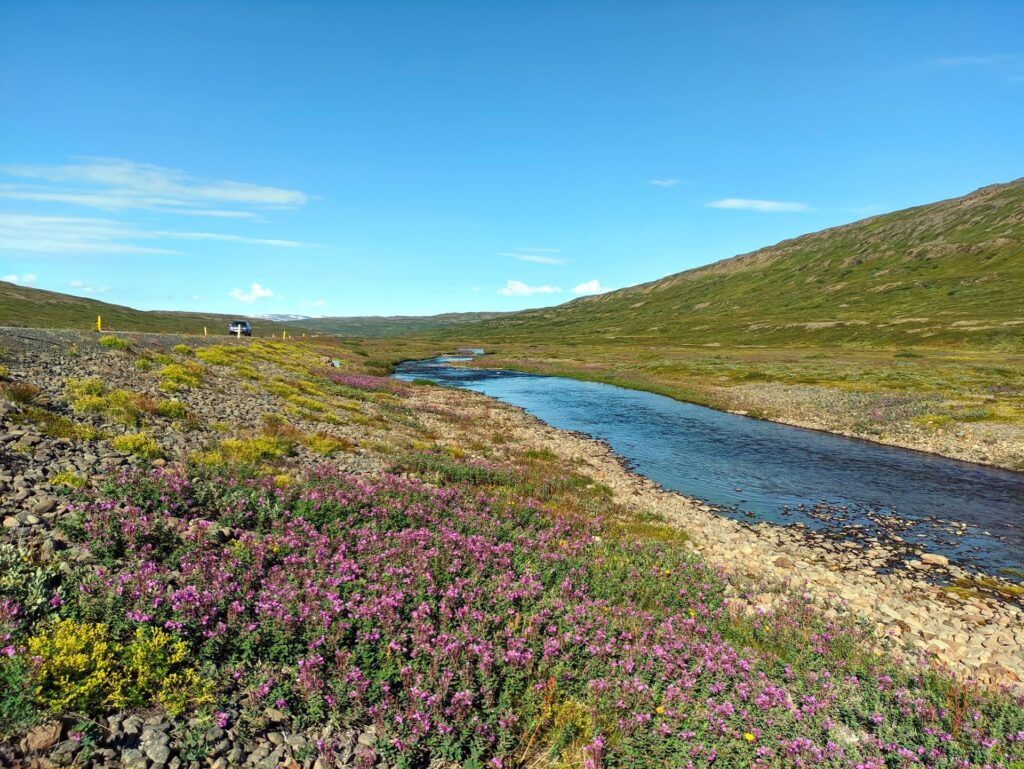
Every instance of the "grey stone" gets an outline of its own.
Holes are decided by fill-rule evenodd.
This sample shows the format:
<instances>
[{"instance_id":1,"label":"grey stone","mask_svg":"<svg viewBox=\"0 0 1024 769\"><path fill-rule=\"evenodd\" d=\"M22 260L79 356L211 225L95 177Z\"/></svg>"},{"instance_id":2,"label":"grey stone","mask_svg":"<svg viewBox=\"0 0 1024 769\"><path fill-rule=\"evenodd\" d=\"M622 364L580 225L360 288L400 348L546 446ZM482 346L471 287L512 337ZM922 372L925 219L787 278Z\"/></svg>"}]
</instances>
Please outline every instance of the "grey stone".
<instances>
[{"instance_id":1,"label":"grey stone","mask_svg":"<svg viewBox=\"0 0 1024 769\"><path fill-rule=\"evenodd\" d=\"M156 764L166 764L170 757L170 749L164 742L155 742L145 746L144 750L147 757Z\"/></svg>"}]
</instances>

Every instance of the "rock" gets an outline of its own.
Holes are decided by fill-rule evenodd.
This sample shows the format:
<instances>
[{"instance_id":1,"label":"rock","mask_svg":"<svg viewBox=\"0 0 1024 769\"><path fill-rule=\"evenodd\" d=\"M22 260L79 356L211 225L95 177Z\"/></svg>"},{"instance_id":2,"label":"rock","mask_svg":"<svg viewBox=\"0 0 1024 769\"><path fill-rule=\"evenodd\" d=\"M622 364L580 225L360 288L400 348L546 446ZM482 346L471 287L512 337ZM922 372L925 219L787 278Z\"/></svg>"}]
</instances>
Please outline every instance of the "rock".
<instances>
[{"instance_id":1,"label":"rock","mask_svg":"<svg viewBox=\"0 0 1024 769\"><path fill-rule=\"evenodd\" d=\"M925 553L920 556L920 560L925 563L937 566L945 567L949 565L949 561L947 557L937 554L929 553Z\"/></svg>"},{"instance_id":2,"label":"rock","mask_svg":"<svg viewBox=\"0 0 1024 769\"><path fill-rule=\"evenodd\" d=\"M26 752L41 752L46 751L53 747L60 739L62 731L62 724L58 721L50 721L35 727L28 732L24 740L24 748Z\"/></svg>"},{"instance_id":3,"label":"rock","mask_svg":"<svg viewBox=\"0 0 1024 769\"><path fill-rule=\"evenodd\" d=\"M170 756L170 749L164 742L155 742L149 744L144 748L145 754L148 758L156 764L166 764Z\"/></svg>"},{"instance_id":4,"label":"rock","mask_svg":"<svg viewBox=\"0 0 1024 769\"><path fill-rule=\"evenodd\" d=\"M781 556L776 558L773 562L776 567L789 570L794 568L795 566L794 562L786 556Z\"/></svg>"},{"instance_id":5,"label":"rock","mask_svg":"<svg viewBox=\"0 0 1024 769\"><path fill-rule=\"evenodd\" d=\"M58 503L55 499L48 497L42 497L32 506L32 513L36 515L42 515L54 511L56 508Z\"/></svg>"}]
</instances>

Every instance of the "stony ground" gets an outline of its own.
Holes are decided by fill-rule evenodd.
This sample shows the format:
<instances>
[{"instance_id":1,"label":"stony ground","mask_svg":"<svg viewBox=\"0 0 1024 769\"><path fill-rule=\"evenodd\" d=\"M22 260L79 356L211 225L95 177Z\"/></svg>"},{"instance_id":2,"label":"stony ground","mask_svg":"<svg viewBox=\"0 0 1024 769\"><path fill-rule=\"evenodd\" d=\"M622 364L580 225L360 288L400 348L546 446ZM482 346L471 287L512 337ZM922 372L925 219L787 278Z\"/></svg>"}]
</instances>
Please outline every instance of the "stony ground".
<instances>
[{"instance_id":1,"label":"stony ground","mask_svg":"<svg viewBox=\"0 0 1024 769\"><path fill-rule=\"evenodd\" d=\"M1024 615L1019 606L982 595L954 595L928 580L929 572L965 576L939 556L913 552L907 566L883 575L878 567L905 556L876 541L840 544L798 529L742 524L716 515L713 510L628 472L603 444L549 427L519 410L466 391L417 386L410 397L412 413L389 411L388 404L360 404L359 419L335 420L306 413L301 430L322 432L345 442L348 450L331 455L329 461L351 473L375 473L388 466L395 451L425 439L495 460L528 449L546 449L612 489L616 503L639 514L661 516L689 533L687 546L735 574L733 602L749 611L773 603L781 590L802 585L826 605L841 603L916 652L984 683L1011 686L1024 684ZM73 413L64 389L70 378L98 377L111 388L121 388L158 400L167 398L158 370L143 370L134 365L139 356L174 356L174 345L252 344L245 340L181 338L163 335L131 335L129 350L103 349L89 333L20 330L0 330L0 364L6 365L8 383L30 383L39 388L32 406L97 432L97 438L62 437L26 416L26 405L11 399L0 400L0 516L3 542L17 543L43 562L56 556L69 564L81 557L56 526L68 510L62 478L73 476L92 484L128 466L169 463L208 450L226 437L257 434L273 415L288 414L289 402L266 385L287 380L288 372L269 360L257 365L256 380L243 380L230 368L206 365L202 385L172 394L188 408L187 420L145 414L144 429L163 449L162 457L149 460L115 448L112 439L138 430L106 415ZM100 726L105 736L84 760L70 720L44 722L15 743L0 747L0 765L125 767L156 769L251 767L323 767L314 747L320 739L339 746L338 765L349 765L359 744L370 745L376 739L371 726L330 734L291 733L285 717L262 734L245 735L213 725L205 738L215 747L201 759L186 759L172 735L172 724L158 712L113 716ZM323 457L300 443L289 467L324 461Z\"/></svg>"}]
</instances>

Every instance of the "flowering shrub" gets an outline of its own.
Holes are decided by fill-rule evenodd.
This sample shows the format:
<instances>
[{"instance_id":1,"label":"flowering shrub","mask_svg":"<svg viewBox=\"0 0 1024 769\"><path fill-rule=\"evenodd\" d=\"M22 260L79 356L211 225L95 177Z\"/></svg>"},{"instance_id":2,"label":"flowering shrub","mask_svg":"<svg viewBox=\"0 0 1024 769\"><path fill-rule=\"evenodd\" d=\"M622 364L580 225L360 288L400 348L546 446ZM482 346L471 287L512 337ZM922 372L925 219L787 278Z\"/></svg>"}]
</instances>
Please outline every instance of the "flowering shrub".
<instances>
[{"instance_id":1,"label":"flowering shrub","mask_svg":"<svg viewBox=\"0 0 1024 769\"><path fill-rule=\"evenodd\" d=\"M111 441L111 446L119 451L150 459L160 457L163 453L159 444L150 436L143 433L134 433L113 437Z\"/></svg>"},{"instance_id":2,"label":"flowering shrub","mask_svg":"<svg viewBox=\"0 0 1024 769\"><path fill-rule=\"evenodd\" d=\"M195 672L183 664L187 657L187 645L159 629L138 627L129 643L122 646L110 637L107 626L64 619L56 622L28 640L28 653L34 665L32 676L37 698L48 708L58 713L99 714L112 709L136 708L158 702L173 716L211 701L207 688Z\"/></svg>"},{"instance_id":3,"label":"flowering shrub","mask_svg":"<svg viewBox=\"0 0 1024 769\"><path fill-rule=\"evenodd\" d=\"M408 383L385 376L380 376L351 372L342 372L329 369L322 369L312 372L318 376L324 378L336 385L357 390L386 392L394 394L407 394L411 389Z\"/></svg>"},{"instance_id":4,"label":"flowering shrub","mask_svg":"<svg viewBox=\"0 0 1024 769\"><path fill-rule=\"evenodd\" d=\"M930 767L1013 766L1024 760L1024 701L965 688L924 667L906 668L870 651L871 639L852 622L823 619L806 595L794 594L781 608L748 618L728 608L722 576L672 543L627 539L590 514L558 512L550 501L519 498L510 488L497 497L465 482L440 488L393 476L371 480L322 469L282 486L271 477L189 477L181 471L122 476L82 509L77 536L96 558L65 611L91 628L100 618L129 632L170 633L204 664L216 667L220 697L243 695L242 719L259 720L268 706L285 711L298 728L324 722L374 723L380 736L376 749L395 766L419 765L429 756L494 768L548 758L583 766ZM87 690L83 692L108 702L109 689ZM583 497L582 483L559 485ZM105 659L89 646L85 658Z\"/></svg>"}]
</instances>

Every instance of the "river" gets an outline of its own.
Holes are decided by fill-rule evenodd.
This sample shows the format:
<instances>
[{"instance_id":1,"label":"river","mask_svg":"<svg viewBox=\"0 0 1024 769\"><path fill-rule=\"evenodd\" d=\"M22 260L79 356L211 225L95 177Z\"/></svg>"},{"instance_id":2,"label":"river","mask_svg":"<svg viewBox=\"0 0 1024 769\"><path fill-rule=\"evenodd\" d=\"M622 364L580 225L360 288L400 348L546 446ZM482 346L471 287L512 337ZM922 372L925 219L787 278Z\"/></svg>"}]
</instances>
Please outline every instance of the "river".
<instances>
[{"instance_id":1,"label":"river","mask_svg":"<svg viewBox=\"0 0 1024 769\"><path fill-rule=\"evenodd\" d=\"M1020 581L1021 575L1005 571L1024 568L1024 474L722 412L654 394L604 384L502 370L464 367L472 358L457 357L403 363L396 372L398 379L428 379L440 384L474 390L520 408L557 428L585 433L606 442L633 470L672 490L715 506L721 514L747 521L758 520L832 531L838 536L876 536L883 542L909 544L947 556L953 563Z\"/></svg>"}]
</instances>

